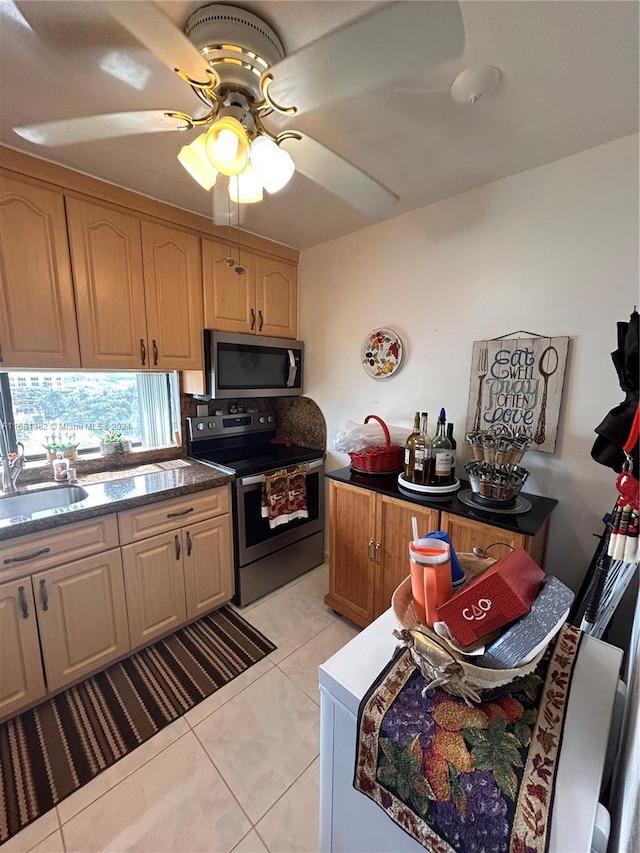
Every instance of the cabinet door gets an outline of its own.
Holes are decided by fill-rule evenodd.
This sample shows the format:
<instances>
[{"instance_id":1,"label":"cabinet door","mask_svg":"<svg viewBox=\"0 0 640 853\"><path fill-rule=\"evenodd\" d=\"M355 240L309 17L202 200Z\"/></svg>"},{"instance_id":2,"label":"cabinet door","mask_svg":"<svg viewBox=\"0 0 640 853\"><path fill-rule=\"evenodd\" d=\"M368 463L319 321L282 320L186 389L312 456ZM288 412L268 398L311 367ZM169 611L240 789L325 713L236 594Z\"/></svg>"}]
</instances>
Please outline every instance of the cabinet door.
<instances>
[{"instance_id":1,"label":"cabinet door","mask_svg":"<svg viewBox=\"0 0 640 853\"><path fill-rule=\"evenodd\" d=\"M186 619L194 618L227 602L234 596L234 573L232 556L231 533L229 515L210 519L188 527L183 532L185 592L186 596Z\"/></svg>"},{"instance_id":2,"label":"cabinet door","mask_svg":"<svg viewBox=\"0 0 640 853\"><path fill-rule=\"evenodd\" d=\"M170 632L186 621L186 615L181 530L175 531L122 547L122 552L131 645L134 649L146 644L155 638Z\"/></svg>"},{"instance_id":3,"label":"cabinet door","mask_svg":"<svg viewBox=\"0 0 640 853\"><path fill-rule=\"evenodd\" d=\"M25 578L0 585L0 718L7 717L14 712L44 696L45 690L33 595L30 578Z\"/></svg>"},{"instance_id":4,"label":"cabinet door","mask_svg":"<svg viewBox=\"0 0 640 853\"><path fill-rule=\"evenodd\" d=\"M82 366L86 368L123 369L140 369L149 365L141 242L140 220L134 216L73 198L67 198L67 208L72 264L75 282L78 323Z\"/></svg>"},{"instance_id":5,"label":"cabinet door","mask_svg":"<svg viewBox=\"0 0 640 853\"><path fill-rule=\"evenodd\" d=\"M256 329L254 256L244 249L238 250L237 245L217 242L203 239L202 244L203 264L204 328L233 332L255 333ZM244 275L238 275L235 271L235 265L229 266L226 259L231 255L237 262L239 257L246 270Z\"/></svg>"},{"instance_id":6,"label":"cabinet door","mask_svg":"<svg viewBox=\"0 0 640 853\"><path fill-rule=\"evenodd\" d=\"M527 543L524 535L499 528L477 521L442 512L441 517L441 528L447 532L457 553L472 553L474 547L485 548L491 544L498 543L515 548L526 548ZM495 546L487 556L497 559L509 553L511 549L507 547L501 547Z\"/></svg>"},{"instance_id":7,"label":"cabinet door","mask_svg":"<svg viewBox=\"0 0 640 853\"><path fill-rule=\"evenodd\" d=\"M62 194L43 187L15 181L0 174L0 367L35 368L39 367L56 368L79 367L80 359L63 198Z\"/></svg>"},{"instance_id":8,"label":"cabinet door","mask_svg":"<svg viewBox=\"0 0 640 853\"><path fill-rule=\"evenodd\" d=\"M330 573L329 592L325 599L326 604L359 625L366 626L375 618L375 607L377 578L375 558L375 519L376 493L363 489L330 481Z\"/></svg>"},{"instance_id":9,"label":"cabinet door","mask_svg":"<svg viewBox=\"0 0 640 853\"><path fill-rule=\"evenodd\" d=\"M389 608L394 590L410 573L408 550L408 544L412 537L412 526L411 519L414 515L417 519L419 532L421 536L430 531L439 529L439 510L430 509L382 495L378 495L377 510L377 530L376 557L381 567L379 593L376 603L376 617Z\"/></svg>"},{"instance_id":10,"label":"cabinet door","mask_svg":"<svg viewBox=\"0 0 640 853\"><path fill-rule=\"evenodd\" d=\"M48 689L52 691L100 669L129 650L125 597L120 549L112 550L35 574L32 580L37 603L38 619Z\"/></svg>"},{"instance_id":11,"label":"cabinet door","mask_svg":"<svg viewBox=\"0 0 640 853\"><path fill-rule=\"evenodd\" d=\"M165 370L203 370L203 336L202 279L199 237L193 234L142 220L142 241L147 325L150 350L149 359L150 367Z\"/></svg>"},{"instance_id":12,"label":"cabinet door","mask_svg":"<svg viewBox=\"0 0 640 853\"><path fill-rule=\"evenodd\" d=\"M292 263L260 256L256 256L256 296L257 334L295 339L297 334L297 266Z\"/></svg>"}]
</instances>

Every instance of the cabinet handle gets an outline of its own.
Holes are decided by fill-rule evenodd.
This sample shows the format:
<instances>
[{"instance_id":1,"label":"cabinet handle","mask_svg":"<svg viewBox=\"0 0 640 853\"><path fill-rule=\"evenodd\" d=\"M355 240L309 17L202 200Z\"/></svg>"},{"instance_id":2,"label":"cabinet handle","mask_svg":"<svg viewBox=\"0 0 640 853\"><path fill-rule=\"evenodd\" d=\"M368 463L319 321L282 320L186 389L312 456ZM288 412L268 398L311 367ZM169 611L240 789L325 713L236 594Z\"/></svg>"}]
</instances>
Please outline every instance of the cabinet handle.
<instances>
[{"instance_id":1,"label":"cabinet handle","mask_svg":"<svg viewBox=\"0 0 640 853\"><path fill-rule=\"evenodd\" d=\"M180 560L181 549L179 536L175 534L174 540L175 542L176 560Z\"/></svg>"},{"instance_id":2,"label":"cabinet handle","mask_svg":"<svg viewBox=\"0 0 640 853\"><path fill-rule=\"evenodd\" d=\"M141 338L140 341L141 361L143 367L146 363L146 348L144 343L144 339Z\"/></svg>"},{"instance_id":3,"label":"cabinet handle","mask_svg":"<svg viewBox=\"0 0 640 853\"><path fill-rule=\"evenodd\" d=\"M22 615L24 619L28 619L28 608L26 596L24 590L24 586L20 586L18 591L19 595L20 606L22 611Z\"/></svg>"},{"instance_id":4,"label":"cabinet handle","mask_svg":"<svg viewBox=\"0 0 640 853\"><path fill-rule=\"evenodd\" d=\"M251 308L250 311L251 322L250 327L252 331L254 330L255 326L255 321L256 317L255 316L255 312L253 308Z\"/></svg>"},{"instance_id":5,"label":"cabinet handle","mask_svg":"<svg viewBox=\"0 0 640 853\"><path fill-rule=\"evenodd\" d=\"M381 561L381 542L376 542L375 547L375 561L377 565L379 565Z\"/></svg>"},{"instance_id":6,"label":"cabinet handle","mask_svg":"<svg viewBox=\"0 0 640 853\"><path fill-rule=\"evenodd\" d=\"M155 339L152 340L153 360L154 366L157 366L158 362L158 350L157 343Z\"/></svg>"},{"instance_id":7,"label":"cabinet handle","mask_svg":"<svg viewBox=\"0 0 640 853\"><path fill-rule=\"evenodd\" d=\"M167 514L167 519L169 519L184 516L194 511L194 507L190 507L182 511L179 511Z\"/></svg>"},{"instance_id":8,"label":"cabinet handle","mask_svg":"<svg viewBox=\"0 0 640 853\"><path fill-rule=\"evenodd\" d=\"M192 539L191 535L189 531L186 532L187 548L187 556L191 556L192 548Z\"/></svg>"},{"instance_id":9,"label":"cabinet handle","mask_svg":"<svg viewBox=\"0 0 640 853\"><path fill-rule=\"evenodd\" d=\"M3 361L2 350L1 343L0 345L0 363L4 362Z\"/></svg>"},{"instance_id":10,"label":"cabinet handle","mask_svg":"<svg viewBox=\"0 0 640 853\"><path fill-rule=\"evenodd\" d=\"M371 562L374 558L374 539L370 538L368 542L368 558Z\"/></svg>"},{"instance_id":11,"label":"cabinet handle","mask_svg":"<svg viewBox=\"0 0 640 853\"><path fill-rule=\"evenodd\" d=\"M43 612L48 610L48 594L46 588L46 583L44 579L40 579L40 594Z\"/></svg>"},{"instance_id":12,"label":"cabinet handle","mask_svg":"<svg viewBox=\"0 0 640 853\"><path fill-rule=\"evenodd\" d=\"M23 556L9 558L5 558L2 562L6 565L13 563L25 562L36 558L42 555L49 553L50 549L47 547Z\"/></svg>"},{"instance_id":13,"label":"cabinet handle","mask_svg":"<svg viewBox=\"0 0 640 853\"><path fill-rule=\"evenodd\" d=\"M262 331L263 325L263 319L262 312L260 309L258 312L259 322L259 326L258 331Z\"/></svg>"}]
</instances>

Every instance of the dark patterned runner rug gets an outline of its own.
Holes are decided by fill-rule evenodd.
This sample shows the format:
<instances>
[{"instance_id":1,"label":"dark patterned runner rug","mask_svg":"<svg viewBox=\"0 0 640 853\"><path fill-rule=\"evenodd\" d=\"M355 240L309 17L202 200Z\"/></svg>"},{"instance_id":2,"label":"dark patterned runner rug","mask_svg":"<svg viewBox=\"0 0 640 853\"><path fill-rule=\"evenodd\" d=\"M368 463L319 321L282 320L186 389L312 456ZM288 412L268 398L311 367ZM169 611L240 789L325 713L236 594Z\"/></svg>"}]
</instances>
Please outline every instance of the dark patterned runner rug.
<instances>
[{"instance_id":1,"label":"dark patterned runner rug","mask_svg":"<svg viewBox=\"0 0 640 853\"><path fill-rule=\"evenodd\" d=\"M427 683L406 648L395 657L360 702L354 787L372 799L403 829L431 853L543 853L547 851L556 772L573 669L582 635L573 625L564 624L554 645L533 673L508 684L496 699L471 706L437 687L422 694Z\"/></svg>"},{"instance_id":2,"label":"dark patterned runner rug","mask_svg":"<svg viewBox=\"0 0 640 853\"><path fill-rule=\"evenodd\" d=\"M138 653L0 725L0 844L50 809L70 794L275 649L272 643L229 606L225 606Z\"/></svg>"}]
</instances>

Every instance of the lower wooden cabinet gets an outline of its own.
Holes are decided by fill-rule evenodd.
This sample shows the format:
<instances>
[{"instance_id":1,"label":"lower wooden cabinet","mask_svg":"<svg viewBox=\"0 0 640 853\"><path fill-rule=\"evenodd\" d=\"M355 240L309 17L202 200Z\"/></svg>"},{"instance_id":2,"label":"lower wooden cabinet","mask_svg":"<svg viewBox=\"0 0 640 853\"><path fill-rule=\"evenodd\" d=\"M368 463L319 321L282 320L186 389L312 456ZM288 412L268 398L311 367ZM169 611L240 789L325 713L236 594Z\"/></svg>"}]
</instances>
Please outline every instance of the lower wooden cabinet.
<instances>
[{"instance_id":1,"label":"lower wooden cabinet","mask_svg":"<svg viewBox=\"0 0 640 853\"><path fill-rule=\"evenodd\" d=\"M174 629L186 621L186 615L182 553L182 538L179 530L125 546L122 550L131 647L137 648Z\"/></svg>"},{"instance_id":2,"label":"lower wooden cabinet","mask_svg":"<svg viewBox=\"0 0 640 853\"><path fill-rule=\"evenodd\" d=\"M228 512L228 489L221 488L198 495L179 498L120 514L119 520L121 537L144 536L145 531L157 533L123 546L122 550L131 644L134 649L170 632L186 622L230 600L235 592L230 519ZM180 527L185 518L200 518L207 513L214 516ZM163 527L170 529L157 534Z\"/></svg>"},{"instance_id":3,"label":"lower wooden cabinet","mask_svg":"<svg viewBox=\"0 0 640 853\"><path fill-rule=\"evenodd\" d=\"M0 721L9 717L66 686L100 670L111 663L230 600L234 593L234 579L229 486L222 487L158 502L147 506L18 538L3 545L3 565L0 571Z\"/></svg>"},{"instance_id":4,"label":"lower wooden cabinet","mask_svg":"<svg viewBox=\"0 0 640 853\"><path fill-rule=\"evenodd\" d=\"M416 515L421 534L438 527L439 511L418 506L364 489L330 481L330 590L325 599L326 604L359 625L366 626L390 606L393 591L409 572L408 544L411 537L411 518Z\"/></svg>"},{"instance_id":5,"label":"lower wooden cabinet","mask_svg":"<svg viewBox=\"0 0 640 853\"><path fill-rule=\"evenodd\" d=\"M129 643L124 586L120 548L105 552L33 575L32 579L48 690L53 691L99 669L128 651Z\"/></svg>"},{"instance_id":6,"label":"lower wooden cabinet","mask_svg":"<svg viewBox=\"0 0 640 853\"><path fill-rule=\"evenodd\" d=\"M187 619L192 619L213 609L230 600L234 593L234 577L231 530L228 514L216 518L190 525L183 533L184 575Z\"/></svg>"},{"instance_id":7,"label":"lower wooden cabinet","mask_svg":"<svg viewBox=\"0 0 640 853\"><path fill-rule=\"evenodd\" d=\"M329 523L330 527L330 571L329 592L325 598L326 604L355 623L364 627L390 607L393 591L409 573L408 543L412 535L411 517L417 516L420 535L439 529L446 530L457 553L471 553L474 547L497 545L488 552L490 557L499 558L514 548L524 548L539 565L543 565L548 533L548 519L536 536L528 536L378 493L364 488L330 479Z\"/></svg>"},{"instance_id":8,"label":"lower wooden cabinet","mask_svg":"<svg viewBox=\"0 0 640 853\"><path fill-rule=\"evenodd\" d=\"M45 695L45 685L43 676L35 608L30 577L0 584L0 718L8 716Z\"/></svg>"}]
</instances>

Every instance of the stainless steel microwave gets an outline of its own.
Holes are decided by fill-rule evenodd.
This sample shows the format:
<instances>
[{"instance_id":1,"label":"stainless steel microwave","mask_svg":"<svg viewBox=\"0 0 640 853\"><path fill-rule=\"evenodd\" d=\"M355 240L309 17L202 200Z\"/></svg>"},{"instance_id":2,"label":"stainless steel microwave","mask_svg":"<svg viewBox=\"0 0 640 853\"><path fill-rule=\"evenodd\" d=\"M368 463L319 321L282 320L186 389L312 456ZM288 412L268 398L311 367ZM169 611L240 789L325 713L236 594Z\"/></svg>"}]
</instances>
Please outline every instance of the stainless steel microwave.
<instances>
[{"instance_id":1,"label":"stainless steel microwave","mask_svg":"<svg viewBox=\"0 0 640 853\"><path fill-rule=\"evenodd\" d=\"M304 345L302 341L244 334L205 330L205 363L207 374L207 396L211 398L261 397L302 395L303 386L302 378L303 370Z\"/></svg>"}]
</instances>

